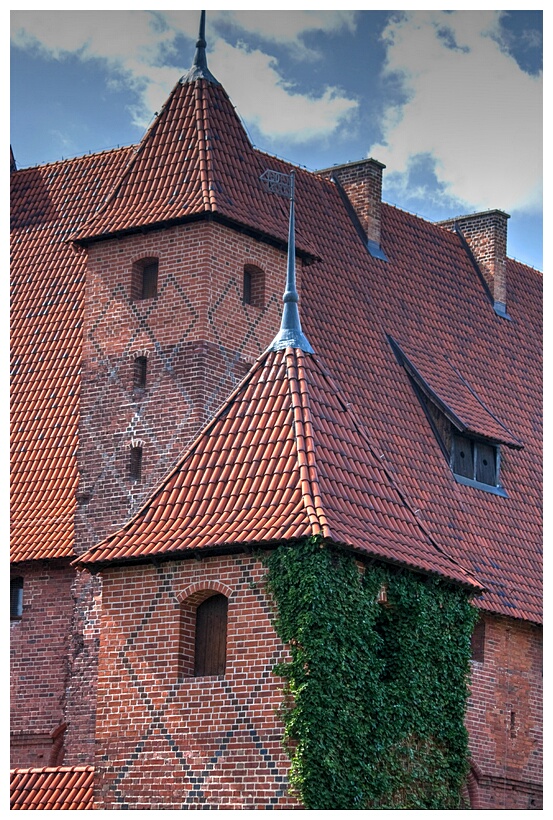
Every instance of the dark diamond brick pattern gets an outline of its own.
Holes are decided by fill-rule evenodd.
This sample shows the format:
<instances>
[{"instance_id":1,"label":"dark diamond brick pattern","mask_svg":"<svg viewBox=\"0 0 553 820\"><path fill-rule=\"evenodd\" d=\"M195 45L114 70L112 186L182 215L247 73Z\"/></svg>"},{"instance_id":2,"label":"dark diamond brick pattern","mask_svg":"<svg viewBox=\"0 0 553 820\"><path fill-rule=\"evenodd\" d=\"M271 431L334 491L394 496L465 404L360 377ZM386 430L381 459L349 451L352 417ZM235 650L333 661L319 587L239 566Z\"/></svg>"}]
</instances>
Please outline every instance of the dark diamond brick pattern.
<instances>
[{"instance_id":1,"label":"dark diamond brick pattern","mask_svg":"<svg viewBox=\"0 0 553 820\"><path fill-rule=\"evenodd\" d=\"M287 760L281 747L282 726L276 713L281 697L272 668L286 656L270 624L271 611L260 582L264 570L255 558L208 558L202 568L197 562L176 562L157 568L136 567L127 570L133 580L117 571L107 577L104 591L105 617L109 622L116 608L123 612L130 603L130 589L142 588L144 607L125 628L125 621L117 624L106 648L115 659L109 676L99 675L99 714L119 714L120 703L128 716L130 730L121 739L116 722L99 724L99 782L104 783L96 804L102 801L105 808L223 809L228 808L272 809L296 806L287 791ZM192 565L197 565L197 574L209 586L209 577L233 582L229 605L229 630L226 674L222 677L177 680L176 667L169 659L175 645L179 607L178 593L184 579L190 580ZM144 659L163 624L166 631L164 645L156 644L165 657L163 673L150 678ZM142 796L148 779L152 778L152 797L147 807L137 799L136 781L140 779ZM242 664L243 643L255 638L256 648L248 654L246 676ZM202 728L202 712L208 714L209 729ZM240 634L239 626L247 615L245 635ZM155 765L163 759L163 773ZM169 782L171 798L164 793ZM244 768L236 764L246 760Z\"/></svg>"}]
</instances>

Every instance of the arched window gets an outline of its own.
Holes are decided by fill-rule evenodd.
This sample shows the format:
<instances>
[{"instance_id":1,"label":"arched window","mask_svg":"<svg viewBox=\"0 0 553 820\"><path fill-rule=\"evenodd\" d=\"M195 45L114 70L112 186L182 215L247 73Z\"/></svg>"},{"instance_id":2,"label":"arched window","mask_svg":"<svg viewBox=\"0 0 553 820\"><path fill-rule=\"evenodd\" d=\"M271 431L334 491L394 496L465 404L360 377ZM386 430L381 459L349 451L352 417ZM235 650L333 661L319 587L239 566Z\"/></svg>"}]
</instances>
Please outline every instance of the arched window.
<instances>
[{"instance_id":1,"label":"arched window","mask_svg":"<svg viewBox=\"0 0 553 820\"><path fill-rule=\"evenodd\" d=\"M262 308L265 303L265 272L260 268L251 264L244 265L243 276L243 304L247 304Z\"/></svg>"},{"instance_id":2,"label":"arched window","mask_svg":"<svg viewBox=\"0 0 553 820\"><path fill-rule=\"evenodd\" d=\"M194 676L222 675L225 673L226 661L227 621L228 600L223 594L217 594L208 598L199 605L196 611L195 646L194 659Z\"/></svg>"},{"instance_id":3,"label":"arched window","mask_svg":"<svg viewBox=\"0 0 553 820\"><path fill-rule=\"evenodd\" d=\"M158 288L158 259L154 257L148 257L135 262L132 269L131 294L131 298L135 301L153 298L157 296Z\"/></svg>"}]
</instances>

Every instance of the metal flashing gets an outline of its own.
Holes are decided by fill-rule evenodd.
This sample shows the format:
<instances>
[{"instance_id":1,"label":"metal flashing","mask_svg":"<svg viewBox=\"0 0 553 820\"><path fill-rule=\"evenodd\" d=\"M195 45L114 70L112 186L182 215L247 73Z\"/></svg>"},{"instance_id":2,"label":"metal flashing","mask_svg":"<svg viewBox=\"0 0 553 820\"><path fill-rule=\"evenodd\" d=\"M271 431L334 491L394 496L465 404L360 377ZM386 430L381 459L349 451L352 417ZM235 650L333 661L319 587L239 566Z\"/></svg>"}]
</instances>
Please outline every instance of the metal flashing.
<instances>
[{"instance_id":1,"label":"metal flashing","mask_svg":"<svg viewBox=\"0 0 553 820\"><path fill-rule=\"evenodd\" d=\"M498 301L494 301L494 310L497 315L509 321L513 321L511 317L507 312L505 303Z\"/></svg>"},{"instance_id":2,"label":"metal flashing","mask_svg":"<svg viewBox=\"0 0 553 820\"><path fill-rule=\"evenodd\" d=\"M220 84L209 70L207 65L205 31L205 11L201 11L199 34L196 44L196 50L192 66L186 74L181 78L180 83L184 85L203 78L212 84L219 86Z\"/></svg>"},{"instance_id":3,"label":"metal flashing","mask_svg":"<svg viewBox=\"0 0 553 820\"><path fill-rule=\"evenodd\" d=\"M379 243L374 240L369 239L367 242L367 248L370 254L373 258L380 259L387 262L388 260L387 256L381 247Z\"/></svg>"},{"instance_id":4,"label":"metal flashing","mask_svg":"<svg viewBox=\"0 0 553 820\"><path fill-rule=\"evenodd\" d=\"M466 477L455 473L452 474L458 483L484 491L498 496L507 498L508 494L502 486L498 485L489 485Z\"/></svg>"}]
</instances>

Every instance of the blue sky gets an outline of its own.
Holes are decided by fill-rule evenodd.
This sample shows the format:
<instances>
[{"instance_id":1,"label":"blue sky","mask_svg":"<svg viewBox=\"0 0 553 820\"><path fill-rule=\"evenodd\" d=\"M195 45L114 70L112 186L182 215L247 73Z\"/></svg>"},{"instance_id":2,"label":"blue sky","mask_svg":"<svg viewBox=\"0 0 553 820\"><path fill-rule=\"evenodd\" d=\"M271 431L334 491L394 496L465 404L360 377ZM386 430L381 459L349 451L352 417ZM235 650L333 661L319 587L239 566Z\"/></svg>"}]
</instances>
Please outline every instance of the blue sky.
<instances>
[{"instance_id":1,"label":"blue sky","mask_svg":"<svg viewBox=\"0 0 553 820\"><path fill-rule=\"evenodd\" d=\"M508 254L542 270L542 11L316 11L211 11L206 3L209 68L227 90L255 146L313 170L371 155L385 164L383 199L432 220L497 207L510 213ZM97 11L11 11L11 142L19 168L138 142L174 84L192 63L200 11L147 11L135 10Z\"/></svg>"}]
</instances>

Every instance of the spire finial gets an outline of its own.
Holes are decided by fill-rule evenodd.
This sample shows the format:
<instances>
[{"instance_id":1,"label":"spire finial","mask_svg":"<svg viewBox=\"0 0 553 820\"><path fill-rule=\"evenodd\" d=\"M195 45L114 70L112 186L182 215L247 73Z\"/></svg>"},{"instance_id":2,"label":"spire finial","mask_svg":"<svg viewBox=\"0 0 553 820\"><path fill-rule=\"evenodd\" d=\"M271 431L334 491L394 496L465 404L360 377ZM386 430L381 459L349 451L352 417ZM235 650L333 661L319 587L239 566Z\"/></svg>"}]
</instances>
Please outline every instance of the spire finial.
<instances>
[{"instance_id":1,"label":"spire finial","mask_svg":"<svg viewBox=\"0 0 553 820\"><path fill-rule=\"evenodd\" d=\"M279 332L268 349L275 350L284 349L288 347L298 348L308 353L314 352L309 342L302 331L298 306L299 298L296 286L295 248L295 170L289 176L289 186L290 206L286 289L283 297L284 307ZM282 186L286 175L271 171L266 171L262 178L278 186Z\"/></svg>"},{"instance_id":2,"label":"spire finial","mask_svg":"<svg viewBox=\"0 0 553 820\"><path fill-rule=\"evenodd\" d=\"M181 84L190 83L199 79L204 79L215 85L219 85L219 83L209 70L207 66L205 30L205 19L206 15L205 11L201 11L200 18L199 33L196 45L196 50L191 68L180 80Z\"/></svg>"}]
</instances>

